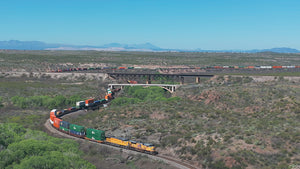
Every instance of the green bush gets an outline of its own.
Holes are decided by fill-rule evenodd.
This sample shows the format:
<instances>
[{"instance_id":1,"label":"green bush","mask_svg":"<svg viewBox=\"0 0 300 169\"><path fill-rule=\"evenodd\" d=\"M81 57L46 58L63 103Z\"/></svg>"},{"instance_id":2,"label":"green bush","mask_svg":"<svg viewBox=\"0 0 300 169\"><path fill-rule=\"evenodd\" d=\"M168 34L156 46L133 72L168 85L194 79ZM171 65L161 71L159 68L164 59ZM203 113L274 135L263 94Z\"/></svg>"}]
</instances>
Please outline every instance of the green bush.
<instances>
[{"instance_id":1,"label":"green bush","mask_svg":"<svg viewBox=\"0 0 300 169\"><path fill-rule=\"evenodd\" d=\"M94 168L96 167L79 157L83 154L79 149L78 143L72 140L54 138L49 136L45 133L40 131L26 130L22 126L15 124L9 123L4 124L0 124L0 143L5 149L0 152L0 168L44 168L48 169L57 168Z\"/></svg>"},{"instance_id":2,"label":"green bush","mask_svg":"<svg viewBox=\"0 0 300 169\"><path fill-rule=\"evenodd\" d=\"M64 107L72 105L75 106L77 100L78 101L83 99L80 96L76 95L70 96L72 97L66 98L67 97L60 95L58 95L54 97L46 96L35 96L27 97L13 96L11 99L14 105L19 107L22 108L40 107L52 109L53 108L64 108Z\"/></svg>"},{"instance_id":3,"label":"green bush","mask_svg":"<svg viewBox=\"0 0 300 169\"><path fill-rule=\"evenodd\" d=\"M0 95L0 108L3 107L2 101L2 97Z\"/></svg>"}]
</instances>

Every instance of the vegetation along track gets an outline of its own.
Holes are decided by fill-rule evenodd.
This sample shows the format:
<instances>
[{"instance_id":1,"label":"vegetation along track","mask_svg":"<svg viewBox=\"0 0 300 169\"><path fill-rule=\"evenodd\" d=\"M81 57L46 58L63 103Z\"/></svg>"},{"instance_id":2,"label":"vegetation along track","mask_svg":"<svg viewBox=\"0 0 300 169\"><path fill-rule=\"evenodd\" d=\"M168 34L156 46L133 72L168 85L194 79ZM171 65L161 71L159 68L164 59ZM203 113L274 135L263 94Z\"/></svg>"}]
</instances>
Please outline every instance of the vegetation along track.
<instances>
[{"instance_id":1,"label":"vegetation along track","mask_svg":"<svg viewBox=\"0 0 300 169\"><path fill-rule=\"evenodd\" d=\"M162 155L156 155L158 156L143 153L127 149L117 147L105 144L100 144L96 142L88 141L92 144L96 144L100 146L103 146L111 148L122 151L122 152L129 153L137 155L138 154L146 156L151 159L164 161L166 163L174 167L181 169L197 169L197 168L185 162L183 162L180 160ZM49 121L49 118L45 123L44 125L47 130L52 133L59 135L63 137L70 138L76 140L80 140L84 141L84 139L78 138L67 134L59 131L53 127L52 126Z\"/></svg>"}]
</instances>

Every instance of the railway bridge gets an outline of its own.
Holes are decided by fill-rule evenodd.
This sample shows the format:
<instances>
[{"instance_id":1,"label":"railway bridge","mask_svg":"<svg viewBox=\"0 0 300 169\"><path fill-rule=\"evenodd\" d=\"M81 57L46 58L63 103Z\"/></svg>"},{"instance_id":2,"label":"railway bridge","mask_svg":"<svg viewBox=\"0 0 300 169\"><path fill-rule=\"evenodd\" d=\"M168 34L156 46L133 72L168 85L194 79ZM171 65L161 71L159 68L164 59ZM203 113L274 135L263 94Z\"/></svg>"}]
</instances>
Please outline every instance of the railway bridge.
<instances>
[{"instance_id":1,"label":"railway bridge","mask_svg":"<svg viewBox=\"0 0 300 169\"><path fill-rule=\"evenodd\" d=\"M185 81L185 78L190 77L191 77L195 78L195 82L198 83L200 83L200 78L203 77L211 77L215 76L213 74L201 73L180 74L168 74L150 73L137 73L119 72L109 72L111 73L107 73L109 77L116 78L114 79L121 78L129 78L142 77L146 77L147 81L146 80L146 84L151 84L151 80L152 80L158 77L165 77L172 78L172 79L180 81L181 86Z\"/></svg>"},{"instance_id":2,"label":"railway bridge","mask_svg":"<svg viewBox=\"0 0 300 169\"><path fill-rule=\"evenodd\" d=\"M178 85L162 84L108 84L108 87L112 89L112 88L117 87L121 87L122 90L125 86L144 86L148 87L153 86L157 86L162 88L170 92L171 93L175 92L176 89L180 86L182 85Z\"/></svg>"}]
</instances>

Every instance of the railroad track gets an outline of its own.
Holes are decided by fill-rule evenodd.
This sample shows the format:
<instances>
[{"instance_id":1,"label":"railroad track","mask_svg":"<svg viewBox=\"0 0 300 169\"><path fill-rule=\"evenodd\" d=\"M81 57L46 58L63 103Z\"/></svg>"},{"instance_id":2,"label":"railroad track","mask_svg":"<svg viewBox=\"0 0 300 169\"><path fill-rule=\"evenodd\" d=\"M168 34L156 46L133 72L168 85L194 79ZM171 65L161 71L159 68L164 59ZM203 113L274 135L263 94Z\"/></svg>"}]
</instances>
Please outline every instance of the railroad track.
<instances>
[{"instance_id":1,"label":"railroad track","mask_svg":"<svg viewBox=\"0 0 300 169\"><path fill-rule=\"evenodd\" d=\"M122 152L123 152L136 155L138 154L146 156L149 158L160 161L162 161L170 165L179 169L196 169L198 168L186 162L170 157L168 157L164 155L152 155L139 152L131 150L113 146L112 145L96 143L96 142L89 141L92 145L93 144L98 144L96 145L112 148L118 150L122 150ZM61 136L64 137L76 140L84 141L88 141L88 140L83 139L69 135L65 133L59 131L50 125L49 118L45 123L44 125L46 129L50 132Z\"/></svg>"}]
</instances>

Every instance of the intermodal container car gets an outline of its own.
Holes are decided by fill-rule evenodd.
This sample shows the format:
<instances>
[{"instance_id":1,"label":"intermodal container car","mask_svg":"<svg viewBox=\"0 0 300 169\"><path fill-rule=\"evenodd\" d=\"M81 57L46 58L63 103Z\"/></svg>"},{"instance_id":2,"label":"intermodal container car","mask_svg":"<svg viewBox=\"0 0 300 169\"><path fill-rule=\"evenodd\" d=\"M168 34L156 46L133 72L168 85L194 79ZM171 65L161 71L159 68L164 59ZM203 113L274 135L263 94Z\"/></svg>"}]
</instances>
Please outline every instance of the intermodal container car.
<instances>
[{"instance_id":1,"label":"intermodal container car","mask_svg":"<svg viewBox=\"0 0 300 169\"><path fill-rule=\"evenodd\" d=\"M94 99L89 99L85 100L85 106L92 106L94 102Z\"/></svg>"},{"instance_id":2,"label":"intermodal container car","mask_svg":"<svg viewBox=\"0 0 300 169\"><path fill-rule=\"evenodd\" d=\"M112 99L112 94L109 94L105 96L105 100L107 100L107 101Z\"/></svg>"},{"instance_id":3,"label":"intermodal container car","mask_svg":"<svg viewBox=\"0 0 300 169\"><path fill-rule=\"evenodd\" d=\"M74 135L80 137L84 137L85 136L85 132L81 132L75 131L70 129L69 131L71 135Z\"/></svg>"},{"instance_id":4,"label":"intermodal container car","mask_svg":"<svg viewBox=\"0 0 300 169\"><path fill-rule=\"evenodd\" d=\"M55 114L57 110L56 109L52 109L54 110L51 110L50 115L50 123L53 124L54 119L56 116L56 114Z\"/></svg>"},{"instance_id":5,"label":"intermodal container car","mask_svg":"<svg viewBox=\"0 0 300 169\"><path fill-rule=\"evenodd\" d=\"M76 102L76 108L80 109L85 107L85 101L80 101Z\"/></svg>"},{"instance_id":6,"label":"intermodal container car","mask_svg":"<svg viewBox=\"0 0 300 169\"><path fill-rule=\"evenodd\" d=\"M100 100L96 100L98 101L94 101L94 105L97 106L101 104Z\"/></svg>"},{"instance_id":7,"label":"intermodal container car","mask_svg":"<svg viewBox=\"0 0 300 169\"><path fill-rule=\"evenodd\" d=\"M104 141L105 141L105 131L98 130L90 128L87 128L86 131L86 137L93 140Z\"/></svg>"},{"instance_id":8,"label":"intermodal container car","mask_svg":"<svg viewBox=\"0 0 300 169\"><path fill-rule=\"evenodd\" d=\"M53 125L54 127L59 128L60 127L60 123L62 120L58 118L54 118Z\"/></svg>"},{"instance_id":9,"label":"intermodal container car","mask_svg":"<svg viewBox=\"0 0 300 169\"><path fill-rule=\"evenodd\" d=\"M60 121L60 127L63 127L69 129L70 123L66 121Z\"/></svg>"},{"instance_id":10,"label":"intermodal container car","mask_svg":"<svg viewBox=\"0 0 300 169\"><path fill-rule=\"evenodd\" d=\"M70 124L69 126L70 130L76 131L79 132L85 132L85 127L78 125L74 124Z\"/></svg>"},{"instance_id":11,"label":"intermodal container car","mask_svg":"<svg viewBox=\"0 0 300 169\"><path fill-rule=\"evenodd\" d=\"M65 128L61 126L59 127L62 131L67 132L69 132L69 129L67 128Z\"/></svg>"}]
</instances>

